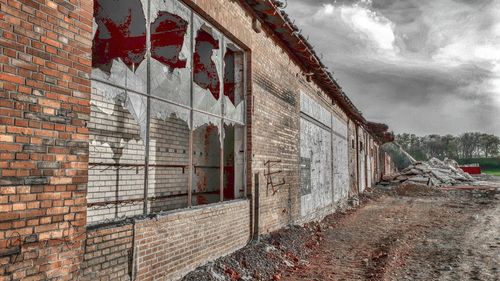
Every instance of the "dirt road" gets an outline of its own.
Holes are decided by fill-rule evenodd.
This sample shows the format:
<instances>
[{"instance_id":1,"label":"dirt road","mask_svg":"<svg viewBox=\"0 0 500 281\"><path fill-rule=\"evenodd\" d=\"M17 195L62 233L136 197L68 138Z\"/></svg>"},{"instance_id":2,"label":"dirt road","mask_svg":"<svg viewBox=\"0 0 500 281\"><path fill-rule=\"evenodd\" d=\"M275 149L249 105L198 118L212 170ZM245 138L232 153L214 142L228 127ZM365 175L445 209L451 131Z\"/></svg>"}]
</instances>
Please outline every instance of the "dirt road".
<instances>
[{"instance_id":1,"label":"dirt road","mask_svg":"<svg viewBox=\"0 0 500 281\"><path fill-rule=\"evenodd\" d=\"M500 280L500 198L496 189L481 192L464 187L459 191L453 189L441 192L409 186L379 197L370 201L360 208L347 215L340 218L332 216L324 222L327 227L323 232L323 239L309 258L309 265L302 267L294 267L282 275L281 280L448 280Z\"/></svg>"}]
</instances>

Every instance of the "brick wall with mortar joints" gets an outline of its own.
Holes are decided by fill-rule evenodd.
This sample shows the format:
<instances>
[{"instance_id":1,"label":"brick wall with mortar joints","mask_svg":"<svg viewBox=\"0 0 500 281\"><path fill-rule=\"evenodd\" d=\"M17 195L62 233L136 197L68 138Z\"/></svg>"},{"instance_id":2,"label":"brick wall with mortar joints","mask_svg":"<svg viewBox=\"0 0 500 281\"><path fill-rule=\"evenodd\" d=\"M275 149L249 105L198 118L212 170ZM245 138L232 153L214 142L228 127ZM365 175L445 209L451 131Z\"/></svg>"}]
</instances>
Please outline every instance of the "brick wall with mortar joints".
<instances>
[{"instance_id":1,"label":"brick wall with mortar joints","mask_svg":"<svg viewBox=\"0 0 500 281\"><path fill-rule=\"evenodd\" d=\"M213 1L193 1L196 8L216 22L221 23L221 28L236 36L238 40L252 51L252 93L253 113L251 126L252 142L252 173L262 173L264 169L263 162L270 157L283 159L285 168L289 166L290 170L286 176L288 184L284 189L291 188L289 195L287 190L272 198L262 199L260 225L262 233L275 230L291 222L299 215L298 174L298 139L294 133L298 133L298 92L302 85L312 85L311 88L320 89L312 82L306 82L300 69L287 52L282 49L281 45L277 44L273 34L267 32L255 33L251 27L253 16L241 7L237 2L221 0ZM272 96L255 83L256 77L259 72L268 81L278 84L279 91L287 94L281 94ZM260 194L266 194L265 179L261 174ZM341 117L347 118L335 104L334 109ZM283 105L287 99L295 102L295 106ZM290 147L290 151L279 154L275 153L281 149ZM323 97L327 95L318 91L312 91L304 90L312 95L320 92ZM281 112L273 116L268 112ZM253 179L250 179L250 187L253 187ZM281 132L282 136L277 135L276 132ZM269 139L276 140L270 143ZM295 147L295 153L291 147Z\"/></svg>"},{"instance_id":2,"label":"brick wall with mortar joints","mask_svg":"<svg viewBox=\"0 0 500 281\"><path fill-rule=\"evenodd\" d=\"M90 83L89 78L91 60L92 2L67 1L56 3L52 1L13 1L0 0L0 196L0 272L0 280L70 280L76 277L82 256L86 214L86 193L88 150L88 132L85 126L89 118Z\"/></svg>"},{"instance_id":3,"label":"brick wall with mortar joints","mask_svg":"<svg viewBox=\"0 0 500 281\"><path fill-rule=\"evenodd\" d=\"M135 240L134 244L136 256L135 263L137 280L174 280L181 277L198 266L239 249L249 241L250 213L250 204L248 200L242 200L217 204L180 211L175 211L168 214L136 222L135 227Z\"/></svg>"},{"instance_id":4,"label":"brick wall with mortar joints","mask_svg":"<svg viewBox=\"0 0 500 281\"><path fill-rule=\"evenodd\" d=\"M88 230L85 248L85 252L81 268L81 281L112 280L131 280L131 267L133 240L133 223L126 223L126 225L105 227L106 226Z\"/></svg>"}]
</instances>

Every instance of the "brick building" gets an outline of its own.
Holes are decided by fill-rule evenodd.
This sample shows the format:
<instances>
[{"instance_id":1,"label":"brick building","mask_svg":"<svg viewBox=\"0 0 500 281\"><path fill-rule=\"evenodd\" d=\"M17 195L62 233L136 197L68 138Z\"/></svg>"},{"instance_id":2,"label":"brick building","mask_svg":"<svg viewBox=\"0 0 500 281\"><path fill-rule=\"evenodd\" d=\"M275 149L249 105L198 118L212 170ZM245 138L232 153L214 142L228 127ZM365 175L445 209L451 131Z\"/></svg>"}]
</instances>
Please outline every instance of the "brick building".
<instances>
[{"instance_id":1,"label":"brick building","mask_svg":"<svg viewBox=\"0 0 500 281\"><path fill-rule=\"evenodd\" d=\"M72 1L0 0L0 280L174 280L203 263L241 248L251 239L289 225L318 220L344 206L391 169L390 159L379 151L379 145L392 139L387 127L366 121L325 68L311 47L279 8L277 2L266 0L119 0Z\"/></svg>"}]
</instances>

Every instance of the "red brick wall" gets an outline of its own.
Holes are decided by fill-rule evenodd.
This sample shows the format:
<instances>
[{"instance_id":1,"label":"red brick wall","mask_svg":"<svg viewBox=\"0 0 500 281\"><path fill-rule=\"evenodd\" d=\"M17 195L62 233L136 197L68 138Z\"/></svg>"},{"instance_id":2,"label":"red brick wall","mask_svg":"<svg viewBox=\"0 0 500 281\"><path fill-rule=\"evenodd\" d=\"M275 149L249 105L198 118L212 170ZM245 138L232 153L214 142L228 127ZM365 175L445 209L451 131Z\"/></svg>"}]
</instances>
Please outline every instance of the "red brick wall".
<instances>
[{"instance_id":1,"label":"red brick wall","mask_svg":"<svg viewBox=\"0 0 500 281\"><path fill-rule=\"evenodd\" d=\"M84 257L81 267L81 280L87 280L91 281L102 280L129 280L132 273L132 263L134 231L133 223L129 222L122 225L116 226L106 226L88 230Z\"/></svg>"},{"instance_id":2,"label":"red brick wall","mask_svg":"<svg viewBox=\"0 0 500 281\"><path fill-rule=\"evenodd\" d=\"M30 276L33 280L56 279L76 280L78 276L86 280L127 280L135 274L139 280L154 277L158 279L182 275L195 266L244 246L250 235L251 206L249 201L239 201L171 213L158 219L138 221L134 228L131 224L85 230L88 162L88 132L86 127L89 117L92 17L92 1L48 1L44 4L30 0L0 0L0 247L0 280L18 280ZM299 95L300 89L311 96L324 95L313 82L306 82L301 69L268 31L256 32L252 29L253 14L241 7L240 1L218 0L192 0L189 4L229 36L247 49L250 58L248 111L251 117L248 121L248 188L254 196L254 173L260 176L259 202L260 214L260 233L269 232L300 220L299 169ZM268 160L281 160L275 169L284 171L272 177L274 182L286 181L276 193L266 185L264 162ZM158 252L158 260L166 263L152 268L148 251ZM158 249L157 241L171 243L162 251ZM355 158L351 158L351 168L356 179ZM338 107L332 106L331 110L339 111Z\"/></svg>"},{"instance_id":3,"label":"red brick wall","mask_svg":"<svg viewBox=\"0 0 500 281\"><path fill-rule=\"evenodd\" d=\"M249 200L240 200L226 203L194 208L190 210L174 212L151 219L142 220L135 223L135 233L134 250L135 254L136 280L175 280L204 263L230 253L244 246L250 240L250 211Z\"/></svg>"},{"instance_id":4,"label":"red brick wall","mask_svg":"<svg viewBox=\"0 0 500 281\"><path fill-rule=\"evenodd\" d=\"M88 133L85 123L89 118L90 81L92 17L92 1L62 1L0 0L0 221L0 280L45 280L50 279L75 280L82 257L83 241L85 237L87 164L88 158Z\"/></svg>"},{"instance_id":5,"label":"red brick wall","mask_svg":"<svg viewBox=\"0 0 500 281\"><path fill-rule=\"evenodd\" d=\"M198 11L218 24L221 30L227 30L227 35L233 35L242 45L246 46L251 54L251 81L250 86L252 90L249 102L252 106L249 127L249 132L251 147L249 179L249 187L254 188L253 175L258 173L260 178L259 203L260 212L259 225L259 233L266 233L277 229L300 220L299 167L299 107L300 103L299 94L300 90L312 96L322 96L327 100L326 94L317 87L314 82L307 82L303 73L304 71L276 39L272 32L264 27L261 33L255 32L252 27L252 20L256 17L242 7L239 1L217 0L193 0L188 2ZM281 161L272 171L283 170L280 174L273 176L273 182L279 182L284 179L285 183L275 195L266 183L267 179L264 175L265 167L264 163L269 160L277 160ZM344 115L336 105L330 109Z\"/></svg>"}]
</instances>

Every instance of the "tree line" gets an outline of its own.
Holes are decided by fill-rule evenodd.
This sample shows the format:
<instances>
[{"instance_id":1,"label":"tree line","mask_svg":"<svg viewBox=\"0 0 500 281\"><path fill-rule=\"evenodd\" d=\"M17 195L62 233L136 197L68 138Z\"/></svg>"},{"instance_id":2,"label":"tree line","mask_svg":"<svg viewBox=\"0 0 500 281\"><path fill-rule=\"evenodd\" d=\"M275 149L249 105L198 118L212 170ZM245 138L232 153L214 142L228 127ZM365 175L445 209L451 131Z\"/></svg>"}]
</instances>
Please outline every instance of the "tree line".
<instances>
[{"instance_id":1,"label":"tree line","mask_svg":"<svg viewBox=\"0 0 500 281\"><path fill-rule=\"evenodd\" d=\"M395 136L395 141L405 150L417 160L425 161L433 157L441 159L447 158L456 159L485 158L498 157L500 153L500 138L494 135L476 132L468 132L458 136L448 135L443 136L434 134L425 136L418 136L414 134L403 133Z\"/></svg>"}]
</instances>

